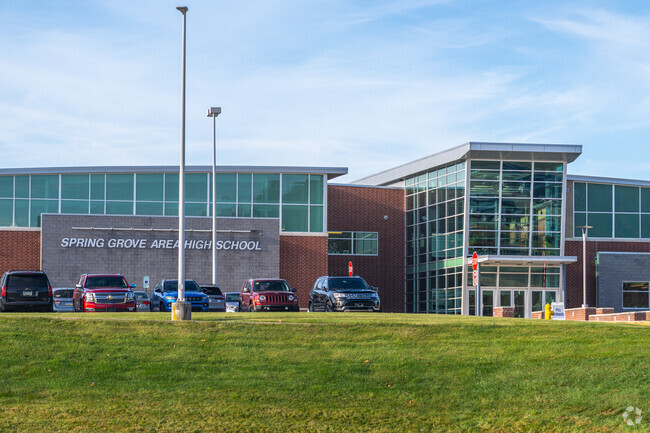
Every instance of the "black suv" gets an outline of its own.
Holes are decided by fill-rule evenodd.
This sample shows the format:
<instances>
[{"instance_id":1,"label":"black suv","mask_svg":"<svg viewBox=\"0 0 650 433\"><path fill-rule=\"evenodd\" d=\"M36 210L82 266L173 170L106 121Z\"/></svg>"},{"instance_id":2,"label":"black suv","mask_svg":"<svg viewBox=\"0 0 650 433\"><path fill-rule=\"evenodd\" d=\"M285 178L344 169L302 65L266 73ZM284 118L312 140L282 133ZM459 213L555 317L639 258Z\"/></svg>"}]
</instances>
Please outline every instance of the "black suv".
<instances>
[{"instance_id":1,"label":"black suv","mask_svg":"<svg viewBox=\"0 0 650 433\"><path fill-rule=\"evenodd\" d=\"M379 297L375 288L369 286L363 278L357 276L345 277L324 276L318 278L311 289L309 304L309 311L380 311L381 307Z\"/></svg>"},{"instance_id":2,"label":"black suv","mask_svg":"<svg viewBox=\"0 0 650 433\"><path fill-rule=\"evenodd\" d=\"M52 289L48 279L45 273L41 271L15 270L5 272L0 282L1 291L0 304L0 311L20 310L29 311L53 311L53 298Z\"/></svg>"}]
</instances>

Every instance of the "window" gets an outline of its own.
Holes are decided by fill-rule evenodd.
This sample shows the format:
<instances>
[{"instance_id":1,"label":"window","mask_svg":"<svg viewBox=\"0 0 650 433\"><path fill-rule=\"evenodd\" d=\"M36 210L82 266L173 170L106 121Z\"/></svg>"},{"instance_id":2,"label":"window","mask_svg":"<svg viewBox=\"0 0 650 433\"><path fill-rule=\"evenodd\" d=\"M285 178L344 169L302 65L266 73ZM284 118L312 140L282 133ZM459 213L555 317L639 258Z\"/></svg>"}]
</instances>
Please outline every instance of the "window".
<instances>
[{"instance_id":1,"label":"window","mask_svg":"<svg viewBox=\"0 0 650 433\"><path fill-rule=\"evenodd\" d=\"M328 249L328 253L334 255L338 254L359 255L378 255L378 232L329 232Z\"/></svg>"},{"instance_id":2,"label":"window","mask_svg":"<svg viewBox=\"0 0 650 433\"><path fill-rule=\"evenodd\" d=\"M623 288L622 292L623 300L623 308L632 309L646 309L650 307L649 296L649 282L623 282Z\"/></svg>"}]
</instances>

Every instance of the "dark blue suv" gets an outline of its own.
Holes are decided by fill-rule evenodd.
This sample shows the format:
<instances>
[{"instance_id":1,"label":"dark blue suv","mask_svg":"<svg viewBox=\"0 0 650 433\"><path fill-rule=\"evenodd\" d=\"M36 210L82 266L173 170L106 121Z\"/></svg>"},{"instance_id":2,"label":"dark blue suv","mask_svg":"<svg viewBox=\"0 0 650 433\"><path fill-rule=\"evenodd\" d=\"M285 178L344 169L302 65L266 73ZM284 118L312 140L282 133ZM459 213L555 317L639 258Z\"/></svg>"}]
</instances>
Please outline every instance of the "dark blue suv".
<instances>
[{"instance_id":1,"label":"dark blue suv","mask_svg":"<svg viewBox=\"0 0 650 433\"><path fill-rule=\"evenodd\" d=\"M159 282L156 286L151 297L151 307L152 311L156 310L168 312L171 312L171 304L177 301L178 295L178 279L167 279ZM192 305L192 311L203 311L207 312L209 308L209 297L202 292L200 286L193 280L185 280L185 301Z\"/></svg>"}]
</instances>

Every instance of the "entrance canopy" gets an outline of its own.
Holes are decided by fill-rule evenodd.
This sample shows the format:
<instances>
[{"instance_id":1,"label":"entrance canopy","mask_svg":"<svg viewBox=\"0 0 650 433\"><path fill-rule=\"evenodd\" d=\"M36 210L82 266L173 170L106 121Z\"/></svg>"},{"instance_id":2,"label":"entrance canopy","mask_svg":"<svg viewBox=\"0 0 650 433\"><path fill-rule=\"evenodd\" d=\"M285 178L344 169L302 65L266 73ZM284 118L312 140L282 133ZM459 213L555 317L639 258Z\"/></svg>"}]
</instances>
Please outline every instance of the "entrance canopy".
<instances>
[{"instance_id":1,"label":"entrance canopy","mask_svg":"<svg viewBox=\"0 0 650 433\"><path fill-rule=\"evenodd\" d=\"M478 257L478 263L489 266L540 266L558 266L573 263L577 261L577 256L518 256L496 255L483 255ZM470 265L472 261L471 256L465 259L466 265Z\"/></svg>"}]
</instances>

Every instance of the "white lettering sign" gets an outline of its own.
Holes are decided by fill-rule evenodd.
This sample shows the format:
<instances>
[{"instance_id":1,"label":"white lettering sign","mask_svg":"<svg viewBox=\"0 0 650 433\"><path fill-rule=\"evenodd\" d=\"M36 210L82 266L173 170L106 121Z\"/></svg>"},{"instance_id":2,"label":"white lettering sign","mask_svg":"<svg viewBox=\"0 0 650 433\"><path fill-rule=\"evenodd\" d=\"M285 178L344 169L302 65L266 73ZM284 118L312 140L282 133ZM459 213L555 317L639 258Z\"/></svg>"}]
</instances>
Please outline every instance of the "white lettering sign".
<instances>
[{"instance_id":1,"label":"white lettering sign","mask_svg":"<svg viewBox=\"0 0 650 433\"><path fill-rule=\"evenodd\" d=\"M102 238L70 238L66 237L61 240L60 246L63 248L99 248L122 249L177 249L180 241L172 239L154 239L149 243L148 239L141 238L137 239L131 238L110 238L106 240ZM218 240L216 243L216 250L223 250L261 251L259 241L253 241L243 240L239 241L229 240ZM210 250L212 247L212 240L185 240L185 249L204 250Z\"/></svg>"}]
</instances>

